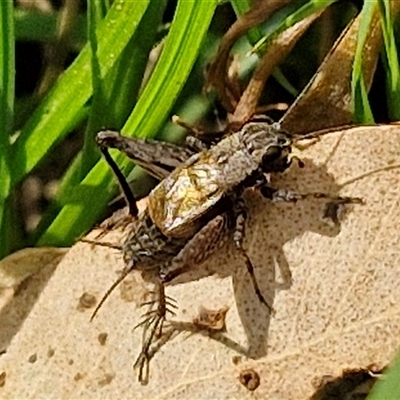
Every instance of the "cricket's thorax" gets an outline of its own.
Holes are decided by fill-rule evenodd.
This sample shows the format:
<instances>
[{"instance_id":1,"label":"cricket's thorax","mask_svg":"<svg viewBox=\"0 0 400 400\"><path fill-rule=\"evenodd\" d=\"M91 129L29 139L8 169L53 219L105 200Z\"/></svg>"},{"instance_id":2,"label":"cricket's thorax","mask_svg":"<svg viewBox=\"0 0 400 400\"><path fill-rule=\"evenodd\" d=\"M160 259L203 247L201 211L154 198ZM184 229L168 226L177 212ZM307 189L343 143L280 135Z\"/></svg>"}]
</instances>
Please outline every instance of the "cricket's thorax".
<instances>
[{"instance_id":1,"label":"cricket's thorax","mask_svg":"<svg viewBox=\"0 0 400 400\"><path fill-rule=\"evenodd\" d=\"M218 185L225 193L234 189L239 186L256 171L264 168L265 157L272 148L279 149L279 156L286 157L289 144L289 140L286 134L276 129L268 123L248 123L239 131L227 137L215 146L209 151L215 159L220 171Z\"/></svg>"},{"instance_id":2,"label":"cricket's thorax","mask_svg":"<svg viewBox=\"0 0 400 400\"><path fill-rule=\"evenodd\" d=\"M216 179L216 183L221 190L225 193L232 190L237 186L256 170L259 168L259 163L257 159L255 159L246 147L244 142L242 132L237 132L226 138L220 143L210 150L210 158L214 160L214 167L218 172Z\"/></svg>"},{"instance_id":3,"label":"cricket's thorax","mask_svg":"<svg viewBox=\"0 0 400 400\"><path fill-rule=\"evenodd\" d=\"M126 263L132 263L136 269L146 270L155 268L169 261L176 256L185 244L186 240L175 238L165 236L153 222L150 217L147 210L140 214L135 229L130 231L123 245L122 252Z\"/></svg>"}]
</instances>

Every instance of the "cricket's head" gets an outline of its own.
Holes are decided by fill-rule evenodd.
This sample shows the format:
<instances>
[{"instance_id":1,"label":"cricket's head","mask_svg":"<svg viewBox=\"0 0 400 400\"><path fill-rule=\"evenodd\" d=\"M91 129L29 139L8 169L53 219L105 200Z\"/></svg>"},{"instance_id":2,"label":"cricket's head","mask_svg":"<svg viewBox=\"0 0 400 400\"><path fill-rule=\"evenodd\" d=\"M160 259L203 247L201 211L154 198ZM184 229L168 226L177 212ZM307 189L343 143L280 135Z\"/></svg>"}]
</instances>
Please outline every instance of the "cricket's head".
<instances>
[{"instance_id":1,"label":"cricket's head","mask_svg":"<svg viewBox=\"0 0 400 400\"><path fill-rule=\"evenodd\" d=\"M264 173L277 172L283 172L290 164L288 157L291 152L292 138L288 133L280 129L279 124L272 124L264 122L250 122L242 128L243 139L247 150L248 150L252 157L260 166Z\"/></svg>"}]
</instances>

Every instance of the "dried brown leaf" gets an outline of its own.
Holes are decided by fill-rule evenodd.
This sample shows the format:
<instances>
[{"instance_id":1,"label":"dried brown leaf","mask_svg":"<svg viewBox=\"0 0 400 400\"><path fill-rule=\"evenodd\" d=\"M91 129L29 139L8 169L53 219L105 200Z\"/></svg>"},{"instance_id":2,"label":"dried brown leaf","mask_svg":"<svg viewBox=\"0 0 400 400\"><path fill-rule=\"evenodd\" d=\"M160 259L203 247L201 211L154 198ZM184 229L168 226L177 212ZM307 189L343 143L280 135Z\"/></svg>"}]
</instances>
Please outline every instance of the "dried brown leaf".
<instances>
[{"instance_id":1,"label":"dried brown leaf","mask_svg":"<svg viewBox=\"0 0 400 400\"><path fill-rule=\"evenodd\" d=\"M11 340L18 331L34 305L40 293L55 269L57 265L68 250L60 248L27 248L18 251L1 260L0 267L0 354L6 350Z\"/></svg>"},{"instance_id":2,"label":"dried brown leaf","mask_svg":"<svg viewBox=\"0 0 400 400\"><path fill-rule=\"evenodd\" d=\"M41 248L26 248L18 251L8 256L0 261L0 289L10 288L14 288L20 284L24 280L33 275L50 263L55 261L58 262L60 258L66 253L67 249L43 247Z\"/></svg>"},{"instance_id":3,"label":"dried brown leaf","mask_svg":"<svg viewBox=\"0 0 400 400\"><path fill-rule=\"evenodd\" d=\"M124 266L121 255L115 250L78 243L65 257L7 351L0 359L0 371L7 371L7 379L0 391L1 398L148 398L167 399L208 398L251 399L255 396L271 399L307 399L315 392L315 381L325 376L341 376L345 370L386 365L400 345L400 319L399 294L400 276L398 227L400 222L399 192L400 126L357 127L326 136L301 154L306 168L293 168L273 183L277 186L307 192L315 191L361 197L366 204L350 206L339 228L321 222L324 200L302 201L295 204L270 203L251 191L246 199L249 209L246 243L263 293L273 303L276 313L271 317L257 300L243 265L235 256L233 248L228 249L181 279L182 283L170 285L166 293L176 299L179 308L176 320L192 322L200 305L211 310L229 306L226 318L226 340L217 340L206 335L181 332L164 345L150 362L150 383L144 387L137 383L132 364L140 349L141 331L131 331L143 311L138 305L140 296L145 297L148 289L135 273L137 301L128 303L121 298L118 290L109 298L93 323L89 323L91 310L80 312L76 308L82 293L89 292L99 298ZM248 368L260 375L260 385L253 394L239 382L240 373ZM107 342L101 347L98 342L98 334L108 332ZM28 357L37 353L37 362L29 364ZM54 349L54 357L48 358L48 348Z\"/></svg>"},{"instance_id":4,"label":"dried brown leaf","mask_svg":"<svg viewBox=\"0 0 400 400\"><path fill-rule=\"evenodd\" d=\"M360 28L361 14L349 24L349 25L339 38L310 82L285 114L281 121L282 128L296 134L302 134L326 128L339 126L348 124L352 121L351 84L352 71L357 42L357 34ZM363 56L363 69L365 82L368 89L370 88L375 71L377 62L382 48L382 36L379 9L377 5L376 11L370 26ZM400 10L400 2L392 2L392 11L395 16Z\"/></svg>"}]
</instances>

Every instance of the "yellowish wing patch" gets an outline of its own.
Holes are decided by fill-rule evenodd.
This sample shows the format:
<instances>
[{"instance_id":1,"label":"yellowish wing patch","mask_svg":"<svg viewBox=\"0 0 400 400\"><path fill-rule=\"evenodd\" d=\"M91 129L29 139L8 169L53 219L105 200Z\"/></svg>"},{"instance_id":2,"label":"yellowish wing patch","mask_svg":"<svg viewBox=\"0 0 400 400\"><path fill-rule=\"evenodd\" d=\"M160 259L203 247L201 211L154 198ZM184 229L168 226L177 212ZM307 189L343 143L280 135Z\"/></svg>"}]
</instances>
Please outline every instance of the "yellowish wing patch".
<instances>
[{"instance_id":1,"label":"yellowish wing patch","mask_svg":"<svg viewBox=\"0 0 400 400\"><path fill-rule=\"evenodd\" d=\"M176 170L155 188L149 197L149 212L153 221L165 235L177 237L186 236L196 232L198 228L198 224L196 224L201 216L222 197L223 193L218 184L218 180L220 173L219 169L208 158L204 157L204 159L192 165L183 167Z\"/></svg>"}]
</instances>

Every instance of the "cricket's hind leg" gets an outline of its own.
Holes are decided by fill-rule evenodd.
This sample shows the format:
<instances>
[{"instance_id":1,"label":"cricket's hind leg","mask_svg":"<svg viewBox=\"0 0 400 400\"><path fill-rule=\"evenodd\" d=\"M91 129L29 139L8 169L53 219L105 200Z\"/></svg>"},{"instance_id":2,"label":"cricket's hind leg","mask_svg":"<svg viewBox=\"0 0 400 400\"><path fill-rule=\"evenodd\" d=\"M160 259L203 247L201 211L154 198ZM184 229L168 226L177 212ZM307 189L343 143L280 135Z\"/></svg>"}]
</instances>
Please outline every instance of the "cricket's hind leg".
<instances>
[{"instance_id":1,"label":"cricket's hind leg","mask_svg":"<svg viewBox=\"0 0 400 400\"><path fill-rule=\"evenodd\" d=\"M163 331L163 327L168 313L175 315L175 313L170 309L176 309L177 307L174 299L165 294L165 288L163 282L157 282L157 286L156 291L152 293L156 297L148 302L142 304L142 306L150 306L150 308L147 312L143 314L143 320L133 328L136 329L143 326L142 341L142 348L139 355L134 364L133 367L138 370L138 379L141 384L147 384L149 377L149 364L151 359L161 345L157 347L157 340L162 339Z\"/></svg>"},{"instance_id":2,"label":"cricket's hind leg","mask_svg":"<svg viewBox=\"0 0 400 400\"><path fill-rule=\"evenodd\" d=\"M116 163L108 151L107 140L103 140L101 136L97 136L96 141L104 158L112 170L117 180L128 208L128 214L125 208L116 211L108 218L99 225L100 232L96 237L97 240L103 237L109 232L114 229L120 229L118 228L126 229L132 222L136 220L139 212L136 202L136 199L128 182Z\"/></svg>"},{"instance_id":3,"label":"cricket's hind leg","mask_svg":"<svg viewBox=\"0 0 400 400\"><path fill-rule=\"evenodd\" d=\"M172 259L160 268L155 299L145 304L150 306L150 310L143 315L143 320L134 328L144 327L143 331L142 348L133 368L138 369L138 379L143 384L148 383L149 369L149 364L151 359L159 348L168 340L168 332L162 331L168 313L174 314L172 309L176 308L175 301L165 294L165 283L169 282L186 271L194 265L199 264L207 259L216 249L222 245L224 236L226 236L227 220L226 215L219 215L210 221L196 234L192 237ZM175 330L169 329L170 334Z\"/></svg>"},{"instance_id":4,"label":"cricket's hind leg","mask_svg":"<svg viewBox=\"0 0 400 400\"><path fill-rule=\"evenodd\" d=\"M194 264L199 264L205 261L219 247L224 243L224 238L227 239L227 234L230 229L230 224L233 213L234 219L234 232L233 236L234 244L245 261L246 267L250 275L253 286L258 298L268 309L271 313L273 311L271 305L266 301L261 292L254 274L254 268L243 246L246 216L245 207L243 199L239 198L235 200L234 211L217 216L206 224L199 232L192 237L177 255L171 261L160 269L160 279L164 282L169 282L189 269Z\"/></svg>"},{"instance_id":5,"label":"cricket's hind leg","mask_svg":"<svg viewBox=\"0 0 400 400\"><path fill-rule=\"evenodd\" d=\"M139 355L134 364L134 368L138 370L138 380L143 384L147 384L149 375L149 364L151 359L162 344L158 345L158 340L163 338L163 327L168 314L176 315L173 310L177 308L174 299L165 294L165 290L164 283L158 280L156 284L156 290L150 293L155 297L151 300L140 305L143 306L149 306L149 310L142 315L143 320L134 327L134 330L143 326L142 341L142 347ZM121 272L119 276L112 284L103 296L93 312L90 321L94 319L100 309L111 294L127 276L130 273L136 268L133 262L128 264ZM83 241L99 245L100 243L87 240ZM101 244L109 247L107 243Z\"/></svg>"},{"instance_id":6,"label":"cricket's hind leg","mask_svg":"<svg viewBox=\"0 0 400 400\"><path fill-rule=\"evenodd\" d=\"M128 214L125 208L118 210L98 226L101 230L95 239L100 239L113 229L121 228L126 229L131 223L137 219L138 212L137 202L130 186L118 166L109 153L107 144L107 140L100 135L97 135L96 141L104 158L109 165L117 179L119 185L128 208Z\"/></svg>"},{"instance_id":7,"label":"cricket's hind leg","mask_svg":"<svg viewBox=\"0 0 400 400\"><path fill-rule=\"evenodd\" d=\"M255 292L259 300L266 307L271 314L274 311L271 305L267 302L262 294L257 282L254 271L253 265L244 247L243 243L245 235L246 216L246 211L244 201L240 196L235 202L234 211L235 225L233 234L233 238L234 244L236 248L239 252L244 261L252 283Z\"/></svg>"},{"instance_id":8,"label":"cricket's hind leg","mask_svg":"<svg viewBox=\"0 0 400 400\"><path fill-rule=\"evenodd\" d=\"M137 217L138 213L138 209L135 197L125 177L114 160L111 156L108 151L108 147L104 143L98 135L97 142L106 162L108 163L117 179L129 210L129 215L133 217Z\"/></svg>"},{"instance_id":9,"label":"cricket's hind leg","mask_svg":"<svg viewBox=\"0 0 400 400\"><path fill-rule=\"evenodd\" d=\"M149 293L154 297L149 301L140 305L150 307L142 316L142 321L133 328L135 329L143 327L142 340L142 345L140 353L133 367L139 371L138 379L142 384L146 384L148 380L149 370L149 364L151 359L162 345L161 340L165 342L169 339L164 339L163 328L168 313L174 315L173 309L177 308L175 304L175 300L165 294L164 284L157 276L156 289ZM126 265L117 278L111 285L103 296L93 312L90 320L93 320L104 303L121 282L133 271L138 269L136 264L141 261L131 258L126 261L127 255L125 246L117 245L106 242L99 242L87 239L80 240L91 244L109 247L123 251L125 256ZM152 272L157 272L157 262L154 266L155 270ZM152 280L154 283L154 274Z\"/></svg>"},{"instance_id":10,"label":"cricket's hind leg","mask_svg":"<svg viewBox=\"0 0 400 400\"><path fill-rule=\"evenodd\" d=\"M175 257L171 261L160 268L160 280L165 283L169 282L189 269L196 265L199 265L208 259L217 249L223 245L228 226L228 219L226 214L218 215L211 220L192 237Z\"/></svg>"}]
</instances>

